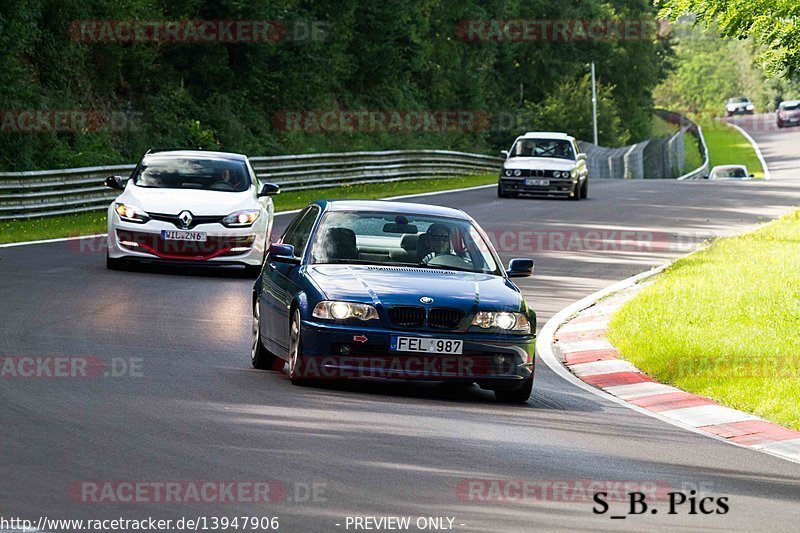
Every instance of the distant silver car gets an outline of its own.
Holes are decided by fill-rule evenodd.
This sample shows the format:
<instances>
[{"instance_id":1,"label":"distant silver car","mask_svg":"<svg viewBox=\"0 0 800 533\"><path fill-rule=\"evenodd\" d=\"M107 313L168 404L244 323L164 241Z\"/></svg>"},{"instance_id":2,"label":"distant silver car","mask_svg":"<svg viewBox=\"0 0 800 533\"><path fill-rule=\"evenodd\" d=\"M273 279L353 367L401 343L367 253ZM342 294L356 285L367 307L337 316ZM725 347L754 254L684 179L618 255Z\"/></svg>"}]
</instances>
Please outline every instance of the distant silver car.
<instances>
[{"instance_id":1,"label":"distant silver car","mask_svg":"<svg viewBox=\"0 0 800 533\"><path fill-rule=\"evenodd\" d=\"M755 109L753 102L747 97L741 96L728 99L726 106L727 117L739 114L753 114Z\"/></svg>"},{"instance_id":2,"label":"distant silver car","mask_svg":"<svg viewBox=\"0 0 800 533\"><path fill-rule=\"evenodd\" d=\"M721 165L713 167L708 177L709 180L751 180L754 178L754 174L748 172L746 166L742 165Z\"/></svg>"},{"instance_id":3,"label":"distant silver car","mask_svg":"<svg viewBox=\"0 0 800 533\"><path fill-rule=\"evenodd\" d=\"M800 124L800 100L788 100L780 103L776 113L776 117L777 127L782 128L788 126Z\"/></svg>"}]
</instances>

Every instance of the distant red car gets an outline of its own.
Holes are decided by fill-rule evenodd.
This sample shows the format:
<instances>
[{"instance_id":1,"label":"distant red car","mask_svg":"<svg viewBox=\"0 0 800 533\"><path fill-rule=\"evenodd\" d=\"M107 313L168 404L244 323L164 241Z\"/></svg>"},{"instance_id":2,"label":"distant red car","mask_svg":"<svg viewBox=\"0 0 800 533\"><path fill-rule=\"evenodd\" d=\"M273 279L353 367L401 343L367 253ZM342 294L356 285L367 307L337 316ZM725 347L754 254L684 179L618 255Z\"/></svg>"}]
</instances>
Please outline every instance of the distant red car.
<instances>
[{"instance_id":1,"label":"distant red car","mask_svg":"<svg viewBox=\"0 0 800 533\"><path fill-rule=\"evenodd\" d=\"M800 124L800 100L790 100L781 102L776 112L777 126L781 128L792 125Z\"/></svg>"}]
</instances>

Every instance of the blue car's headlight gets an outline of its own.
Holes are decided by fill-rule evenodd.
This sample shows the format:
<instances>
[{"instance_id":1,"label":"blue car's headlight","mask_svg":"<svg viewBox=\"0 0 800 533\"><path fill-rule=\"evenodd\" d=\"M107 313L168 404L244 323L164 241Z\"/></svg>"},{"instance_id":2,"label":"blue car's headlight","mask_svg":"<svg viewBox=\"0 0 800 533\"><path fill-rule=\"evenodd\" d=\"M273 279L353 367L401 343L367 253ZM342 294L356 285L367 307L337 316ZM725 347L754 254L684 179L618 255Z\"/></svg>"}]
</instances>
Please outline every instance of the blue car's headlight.
<instances>
[{"instance_id":1,"label":"blue car's headlight","mask_svg":"<svg viewBox=\"0 0 800 533\"><path fill-rule=\"evenodd\" d=\"M314 309L312 315L316 318L340 320L355 318L365 321L379 318L376 308L374 306L367 304L338 301L322 301L317 304Z\"/></svg>"},{"instance_id":2,"label":"blue car's headlight","mask_svg":"<svg viewBox=\"0 0 800 533\"><path fill-rule=\"evenodd\" d=\"M481 311L476 314L471 325L480 327L484 329L497 328L502 330L519 332L530 333L530 323L526 315L521 313L503 312L495 312Z\"/></svg>"}]
</instances>

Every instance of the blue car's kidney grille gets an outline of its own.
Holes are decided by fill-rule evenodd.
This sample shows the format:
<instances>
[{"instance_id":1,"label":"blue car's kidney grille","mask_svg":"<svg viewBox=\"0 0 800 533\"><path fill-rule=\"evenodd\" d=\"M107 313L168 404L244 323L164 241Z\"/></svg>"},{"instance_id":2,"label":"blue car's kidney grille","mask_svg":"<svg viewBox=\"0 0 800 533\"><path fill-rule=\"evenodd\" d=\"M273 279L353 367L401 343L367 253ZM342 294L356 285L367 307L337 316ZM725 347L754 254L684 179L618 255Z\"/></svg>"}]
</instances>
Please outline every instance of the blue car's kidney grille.
<instances>
[{"instance_id":1,"label":"blue car's kidney grille","mask_svg":"<svg viewBox=\"0 0 800 533\"><path fill-rule=\"evenodd\" d=\"M426 324L426 311L423 307L409 306L396 306L389 309L389 317L392 324L399 327L420 327ZM441 308L432 308L427 315L427 324L430 329L457 329L464 316L464 312L457 309Z\"/></svg>"},{"instance_id":2,"label":"blue car's kidney grille","mask_svg":"<svg viewBox=\"0 0 800 533\"><path fill-rule=\"evenodd\" d=\"M430 310L428 317L428 324L431 328L438 329L454 329L458 327L464 316L463 312L456 309L438 308L434 308Z\"/></svg>"},{"instance_id":3,"label":"blue car's kidney grille","mask_svg":"<svg viewBox=\"0 0 800 533\"><path fill-rule=\"evenodd\" d=\"M418 327L423 325L425 320L425 309L420 307L406 306L397 306L389 309L389 316L392 323L394 325L402 327Z\"/></svg>"}]
</instances>

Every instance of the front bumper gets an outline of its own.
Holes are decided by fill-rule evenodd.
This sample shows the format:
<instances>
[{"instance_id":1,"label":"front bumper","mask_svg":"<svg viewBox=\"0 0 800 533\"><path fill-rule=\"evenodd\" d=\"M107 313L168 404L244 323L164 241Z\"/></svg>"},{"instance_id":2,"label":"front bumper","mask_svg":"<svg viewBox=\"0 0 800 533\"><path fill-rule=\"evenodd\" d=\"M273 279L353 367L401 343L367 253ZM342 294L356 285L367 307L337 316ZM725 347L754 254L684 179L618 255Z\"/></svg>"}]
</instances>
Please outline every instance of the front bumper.
<instances>
[{"instance_id":1,"label":"front bumper","mask_svg":"<svg viewBox=\"0 0 800 533\"><path fill-rule=\"evenodd\" d=\"M225 264L262 265L266 246L266 223L259 220L254 226L247 228L227 228L219 224L199 224L191 231L206 232L208 241L204 242L165 241L161 239L161 230L177 230L172 223L155 220L142 224L132 223L119 220L114 212L110 211L108 229L108 254L111 259L125 258L137 260L189 264Z\"/></svg>"},{"instance_id":2,"label":"front bumper","mask_svg":"<svg viewBox=\"0 0 800 533\"><path fill-rule=\"evenodd\" d=\"M475 382L485 388L500 386L514 387L532 376L534 369L535 335L523 335L399 330L315 321L302 321L303 352L306 362L304 377L315 379L342 379L366 377L374 378L438 381L456 381ZM390 341L393 336L421 337L463 341L462 354L455 355L394 351L390 349Z\"/></svg>"},{"instance_id":3,"label":"front bumper","mask_svg":"<svg viewBox=\"0 0 800 533\"><path fill-rule=\"evenodd\" d=\"M569 197L575 190L577 179L563 179L549 178L549 185L530 185L526 184L526 178L520 178L512 179L504 177L499 180L499 186L504 194L520 194L536 196ZM542 178L533 178L537 180Z\"/></svg>"}]
</instances>

